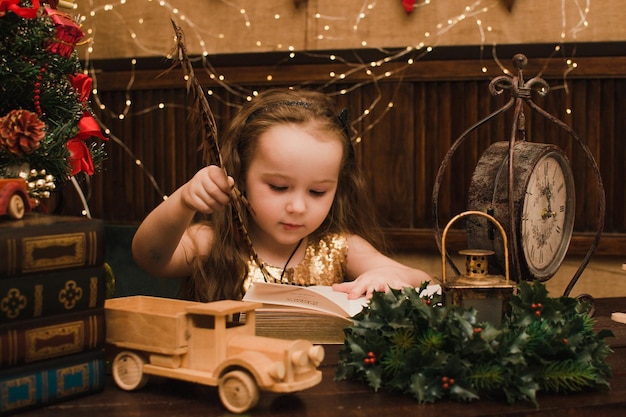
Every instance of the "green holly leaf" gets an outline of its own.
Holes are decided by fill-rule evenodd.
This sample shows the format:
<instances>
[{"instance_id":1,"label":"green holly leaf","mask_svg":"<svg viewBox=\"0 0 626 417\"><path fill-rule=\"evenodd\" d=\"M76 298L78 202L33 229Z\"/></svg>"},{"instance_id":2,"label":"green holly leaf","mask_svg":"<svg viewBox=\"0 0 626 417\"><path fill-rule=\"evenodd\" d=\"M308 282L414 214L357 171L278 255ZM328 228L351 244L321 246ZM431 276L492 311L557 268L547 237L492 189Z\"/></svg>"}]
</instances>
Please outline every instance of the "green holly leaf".
<instances>
[{"instance_id":1,"label":"green holly leaf","mask_svg":"<svg viewBox=\"0 0 626 417\"><path fill-rule=\"evenodd\" d=\"M479 399L479 396L470 388L463 386L457 383L450 387L449 393L451 399L469 402L469 401Z\"/></svg>"}]
</instances>

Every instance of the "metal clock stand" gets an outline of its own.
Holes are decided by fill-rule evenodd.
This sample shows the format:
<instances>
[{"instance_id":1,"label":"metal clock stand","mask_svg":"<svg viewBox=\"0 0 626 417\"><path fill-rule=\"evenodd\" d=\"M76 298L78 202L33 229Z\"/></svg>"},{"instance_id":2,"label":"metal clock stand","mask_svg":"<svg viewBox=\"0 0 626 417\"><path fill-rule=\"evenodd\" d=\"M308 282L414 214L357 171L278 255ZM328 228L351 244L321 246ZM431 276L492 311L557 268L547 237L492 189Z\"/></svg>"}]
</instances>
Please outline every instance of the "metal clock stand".
<instances>
[{"instance_id":1,"label":"metal clock stand","mask_svg":"<svg viewBox=\"0 0 626 417\"><path fill-rule=\"evenodd\" d=\"M501 223L508 236L508 255L510 259L512 279L518 282L522 280L548 280L556 273L567 253L574 226L575 198L574 177L564 152L555 145L526 142L524 104L569 134L583 150L595 177L598 189L597 226L594 238L582 262L564 291L564 296L568 296L595 252L604 226L605 208L605 194L599 169L589 149L572 128L534 103L530 97L534 89L540 96L549 93L549 84L538 76L524 82L523 71L529 60L522 54L516 54L512 60L519 73L516 77L505 75L494 78L489 85L490 93L495 96L509 90L512 96L505 105L469 128L454 142L441 163L433 189L432 198L433 227L436 241L442 256L456 275L461 275L442 243L438 214L438 201L441 182L454 153L473 131L509 109L515 109L509 142L496 142L487 149L476 166L468 192L468 210L485 212ZM507 251L503 249L503 241L490 222L480 216L466 219L468 245L473 248L493 251L495 255L494 269L502 268ZM577 298L592 301L592 297L585 294Z\"/></svg>"}]
</instances>

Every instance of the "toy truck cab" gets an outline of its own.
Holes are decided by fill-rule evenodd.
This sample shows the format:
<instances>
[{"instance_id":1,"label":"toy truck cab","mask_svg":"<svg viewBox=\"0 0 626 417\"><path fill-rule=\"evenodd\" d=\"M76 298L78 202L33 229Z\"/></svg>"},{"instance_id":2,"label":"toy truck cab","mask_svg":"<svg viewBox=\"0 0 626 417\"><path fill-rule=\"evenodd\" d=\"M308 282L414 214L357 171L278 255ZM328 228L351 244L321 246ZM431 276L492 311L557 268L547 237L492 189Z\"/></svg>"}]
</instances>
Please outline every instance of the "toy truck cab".
<instances>
[{"instance_id":1,"label":"toy truck cab","mask_svg":"<svg viewBox=\"0 0 626 417\"><path fill-rule=\"evenodd\" d=\"M285 393L299 391L313 386L321 382L321 373L317 368L325 356L323 348L304 340L286 340L255 336L256 308L261 307L259 303L227 300L209 303L201 303L154 297L134 296L107 300L105 304L107 333L107 342L120 350L115 357L112 364L113 378L119 387L126 390L140 389L147 381L148 375L155 375L218 387L218 394L224 406L231 412L242 413L255 406L259 398L259 390Z\"/></svg>"},{"instance_id":2,"label":"toy truck cab","mask_svg":"<svg viewBox=\"0 0 626 417\"><path fill-rule=\"evenodd\" d=\"M2 178L0 181L0 216L8 215L10 218L18 220L22 218L26 212L30 211L35 207L35 203L30 197L28 193L25 180L21 178L16 178L6 179Z\"/></svg>"}]
</instances>

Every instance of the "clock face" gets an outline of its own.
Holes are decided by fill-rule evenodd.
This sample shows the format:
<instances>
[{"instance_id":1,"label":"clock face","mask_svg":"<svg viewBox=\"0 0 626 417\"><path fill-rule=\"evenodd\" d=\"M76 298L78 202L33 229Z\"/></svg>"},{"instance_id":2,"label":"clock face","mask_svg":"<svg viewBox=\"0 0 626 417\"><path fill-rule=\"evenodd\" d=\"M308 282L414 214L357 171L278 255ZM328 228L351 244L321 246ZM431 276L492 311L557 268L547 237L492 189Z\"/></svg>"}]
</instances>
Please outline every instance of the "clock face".
<instances>
[{"instance_id":1,"label":"clock face","mask_svg":"<svg viewBox=\"0 0 626 417\"><path fill-rule=\"evenodd\" d=\"M526 262L530 272L534 277L546 279L551 277L558 269L566 253L572 232L574 216L574 193L572 175L566 160L560 153L552 152L542 157L535 165L528 177L521 217L521 241Z\"/></svg>"}]
</instances>

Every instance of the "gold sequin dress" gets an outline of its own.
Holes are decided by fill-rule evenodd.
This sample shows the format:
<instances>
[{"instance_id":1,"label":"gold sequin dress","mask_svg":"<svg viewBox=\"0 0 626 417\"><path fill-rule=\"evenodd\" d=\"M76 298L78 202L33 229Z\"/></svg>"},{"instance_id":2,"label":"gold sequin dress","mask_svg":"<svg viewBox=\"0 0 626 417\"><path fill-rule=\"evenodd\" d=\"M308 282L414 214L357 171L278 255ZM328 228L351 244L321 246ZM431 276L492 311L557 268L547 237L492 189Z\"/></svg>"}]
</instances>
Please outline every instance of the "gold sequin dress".
<instances>
[{"instance_id":1,"label":"gold sequin dress","mask_svg":"<svg viewBox=\"0 0 626 417\"><path fill-rule=\"evenodd\" d=\"M299 264L294 267L286 269L281 282L280 279L284 268L266 264L264 265L274 279L270 282L280 282L287 284L304 286L317 285L328 285L343 282L346 274L346 262L348 247L347 236L342 234L324 234L320 236L309 236L304 258ZM265 281L262 273L255 261L251 257L248 262L249 272L243 286L247 290L253 281Z\"/></svg>"}]
</instances>

